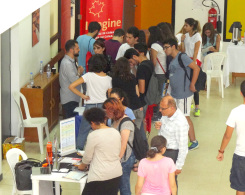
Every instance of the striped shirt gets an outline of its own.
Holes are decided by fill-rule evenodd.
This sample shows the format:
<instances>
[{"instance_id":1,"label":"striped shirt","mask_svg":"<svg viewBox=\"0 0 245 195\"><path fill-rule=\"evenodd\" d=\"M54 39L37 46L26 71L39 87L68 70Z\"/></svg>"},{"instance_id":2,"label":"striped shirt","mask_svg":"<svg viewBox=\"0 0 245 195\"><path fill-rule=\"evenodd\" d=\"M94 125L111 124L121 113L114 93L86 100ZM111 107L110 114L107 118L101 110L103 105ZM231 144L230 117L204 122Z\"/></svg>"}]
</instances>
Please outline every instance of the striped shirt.
<instances>
[{"instance_id":1,"label":"striped shirt","mask_svg":"<svg viewBox=\"0 0 245 195\"><path fill-rule=\"evenodd\" d=\"M60 90L61 104L65 104L72 101L78 102L80 101L80 97L72 92L69 88L68 88L70 84L77 80L79 78L77 74L77 69L75 64L75 60L70 57L67 55L65 55L61 62L59 74ZM81 85L80 85L75 88L80 91L81 91Z\"/></svg>"},{"instance_id":2,"label":"striped shirt","mask_svg":"<svg viewBox=\"0 0 245 195\"><path fill-rule=\"evenodd\" d=\"M164 136L167 140L167 149L170 149L179 150L178 157L176 163L176 168L180 170L183 166L188 152L188 136L189 126L186 118L182 112L178 109L177 109L175 113L170 117L164 116L162 116L161 121L162 125L160 130L158 134Z\"/></svg>"}]
</instances>

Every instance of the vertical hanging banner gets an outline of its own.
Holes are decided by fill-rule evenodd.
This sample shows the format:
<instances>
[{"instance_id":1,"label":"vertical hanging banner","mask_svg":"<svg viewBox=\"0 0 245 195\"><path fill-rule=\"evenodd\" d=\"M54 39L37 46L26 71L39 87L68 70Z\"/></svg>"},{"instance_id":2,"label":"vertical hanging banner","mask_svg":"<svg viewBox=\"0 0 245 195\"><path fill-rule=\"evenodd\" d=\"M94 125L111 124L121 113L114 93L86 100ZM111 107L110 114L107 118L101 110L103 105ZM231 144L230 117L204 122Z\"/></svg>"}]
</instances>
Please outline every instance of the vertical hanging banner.
<instances>
[{"instance_id":1,"label":"vertical hanging banner","mask_svg":"<svg viewBox=\"0 0 245 195\"><path fill-rule=\"evenodd\" d=\"M80 34L84 34L88 33L88 26L90 22L95 21L99 22L101 26L101 30L97 38L103 38L107 40L112 38L115 29L122 28L123 8L123 0L83 0L83 2L81 6L81 10L82 15L87 17L82 17L81 21L80 22ZM85 7L82 6L82 5L86 6L86 13L84 13Z\"/></svg>"}]
</instances>

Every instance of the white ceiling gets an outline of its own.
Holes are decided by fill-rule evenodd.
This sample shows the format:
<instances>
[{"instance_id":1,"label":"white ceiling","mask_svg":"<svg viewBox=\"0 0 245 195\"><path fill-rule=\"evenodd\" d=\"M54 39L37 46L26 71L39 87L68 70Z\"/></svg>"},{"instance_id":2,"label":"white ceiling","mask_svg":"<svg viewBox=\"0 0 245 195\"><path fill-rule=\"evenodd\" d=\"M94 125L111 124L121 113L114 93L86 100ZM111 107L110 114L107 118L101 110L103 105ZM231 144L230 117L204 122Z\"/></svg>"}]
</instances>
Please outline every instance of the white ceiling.
<instances>
[{"instance_id":1,"label":"white ceiling","mask_svg":"<svg viewBox=\"0 0 245 195\"><path fill-rule=\"evenodd\" d=\"M2 33L16 24L32 13L32 12L41 7L47 3L51 1L49 0L0 0L0 34Z\"/></svg>"}]
</instances>

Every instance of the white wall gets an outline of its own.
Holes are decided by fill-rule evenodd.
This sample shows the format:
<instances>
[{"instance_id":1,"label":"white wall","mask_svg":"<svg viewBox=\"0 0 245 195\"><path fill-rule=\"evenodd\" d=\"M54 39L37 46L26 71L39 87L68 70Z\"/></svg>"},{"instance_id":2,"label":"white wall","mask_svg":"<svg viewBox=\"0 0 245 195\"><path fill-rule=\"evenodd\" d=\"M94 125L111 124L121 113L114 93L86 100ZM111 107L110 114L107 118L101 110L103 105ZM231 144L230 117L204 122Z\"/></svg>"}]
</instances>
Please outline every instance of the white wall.
<instances>
[{"instance_id":1,"label":"white wall","mask_svg":"<svg viewBox=\"0 0 245 195\"><path fill-rule=\"evenodd\" d=\"M32 19L30 14L20 22L11 28L11 64L12 68L11 75L11 92L18 91L29 81L30 77L30 72L33 72L34 76L39 70L39 64L42 59L45 65L50 59L50 2L40 8L40 39L38 43L32 48ZM18 126L19 122L19 118L17 109L13 99L12 98L11 105L11 122L12 134L17 135Z\"/></svg>"},{"instance_id":2,"label":"white wall","mask_svg":"<svg viewBox=\"0 0 245 195\"><path fill-rule=\"evenodd\" d=\"M207 21L208 23L208 12L210 8L202 6L201 4L202 0L176 0L175 19L175 31L176 33L181 29L184 24L184 20L187 18L193 18L199 21L202 28ZM222 31L221 36L223 37L224 14L224 0L215 0L218 4L220 8L221 16L220 18L222 22ZM228 43L224 42L223 45L222 51L226 51L227 45L228 47ZM210 1L206 0L205 3L207 5L211 5ZM218 10L219 9L215 8L217 11L218 13ZM201 5L200 7L197 5Z\"/></svg>"}]
</instances>

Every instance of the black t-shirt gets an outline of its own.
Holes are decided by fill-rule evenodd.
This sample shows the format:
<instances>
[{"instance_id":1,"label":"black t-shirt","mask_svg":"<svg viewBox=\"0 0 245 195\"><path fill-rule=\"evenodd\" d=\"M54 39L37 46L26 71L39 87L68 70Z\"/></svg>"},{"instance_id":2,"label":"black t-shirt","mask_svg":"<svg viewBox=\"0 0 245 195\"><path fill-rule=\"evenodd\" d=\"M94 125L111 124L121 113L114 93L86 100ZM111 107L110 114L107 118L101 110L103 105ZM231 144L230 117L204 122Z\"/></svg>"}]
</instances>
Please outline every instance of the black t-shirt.
<instances>
[{"instance_id":1,"label":"black t-shirt","mask_svg":"<svg viewBox=\"0 0 245 195\"><path fill-rule=\"evenodd\" d=\"M154 65L153 65L152 61L148 60L143 60L145 61L142 61L139 65L137 69L136 75L137 83L139 79L140 80L145 80L145 92L144 94L140 94L140 98L142 103L142 105L146 105L146 102L144 100L148 87L150 79L152 75L154 69Z\"/></svg>"},{"instance_id":2,"label":"black t-shirt","mask_svg":"<svg viewBox=\"0 0 245 195\"><path fill-rule=\"evenodd\" d=\"M133 110L135 110L141 107L142 107L140 99L137 95L136 92L136 86L137 84L135 76L134 75L132 80L127 80L127 81L122 79L118 77L113 77L112 80L112 87L115 88L120 88L125 91L129 99L129 106L127 106Z\"/></svg>"}]
</instances>

